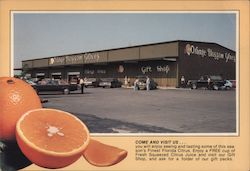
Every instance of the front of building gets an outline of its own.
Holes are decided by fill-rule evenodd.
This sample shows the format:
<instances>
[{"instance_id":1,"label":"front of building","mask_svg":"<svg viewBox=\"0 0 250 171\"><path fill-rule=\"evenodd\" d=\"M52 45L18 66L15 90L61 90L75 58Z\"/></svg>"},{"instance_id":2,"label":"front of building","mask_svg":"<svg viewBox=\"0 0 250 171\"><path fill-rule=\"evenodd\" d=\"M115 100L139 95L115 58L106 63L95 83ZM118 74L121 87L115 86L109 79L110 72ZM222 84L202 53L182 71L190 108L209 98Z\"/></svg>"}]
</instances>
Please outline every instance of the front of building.
<instances>
[{"instance_id":1,"label":"front of building","mask_svg":"<svg viewBox=\"0 0 250 171\"><path fill-rule=\"evenodd\" d=\"M129 78L132 83L136 77L142 75L146 75L155 80L159 86L179 87L181 76L184 76L186 80L191 79L199 79L201 75L220 75L224 78L234 80L236 76L236 61L235 52L215 43L211 43L188 41L178 41L166 42L114 49L105 50L66 55L30 60L22 61L22 67L26 72L26 77L36 78L40 79L45 78L63 79L73 83L77 77L98 78L117 78L123 82L125 77Z\"/></svg>"}]
</instances>

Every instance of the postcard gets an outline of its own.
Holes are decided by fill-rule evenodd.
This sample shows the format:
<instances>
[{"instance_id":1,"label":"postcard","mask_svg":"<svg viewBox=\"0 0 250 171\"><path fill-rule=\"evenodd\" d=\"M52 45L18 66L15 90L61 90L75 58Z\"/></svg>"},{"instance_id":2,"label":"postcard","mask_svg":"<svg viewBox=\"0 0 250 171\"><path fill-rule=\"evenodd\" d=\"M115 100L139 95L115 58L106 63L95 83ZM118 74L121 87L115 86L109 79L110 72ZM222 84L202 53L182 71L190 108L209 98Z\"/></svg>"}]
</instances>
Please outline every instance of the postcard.
<instances>
[{"instance_id":1,"label":"postcard","mask_svg":"<svg viewBox=\"0 0 250 171\"><path fill-rule=\"evenodd\" d=\"M206 170L245 171L249 170L249 38L249 1L157 1L67 1L21 1L13 0L11 1L0 1L1 44L0 73L0 109L1 171L21 170L26 171L55 170L149 170Z\"/></svg>"}]
</instances>

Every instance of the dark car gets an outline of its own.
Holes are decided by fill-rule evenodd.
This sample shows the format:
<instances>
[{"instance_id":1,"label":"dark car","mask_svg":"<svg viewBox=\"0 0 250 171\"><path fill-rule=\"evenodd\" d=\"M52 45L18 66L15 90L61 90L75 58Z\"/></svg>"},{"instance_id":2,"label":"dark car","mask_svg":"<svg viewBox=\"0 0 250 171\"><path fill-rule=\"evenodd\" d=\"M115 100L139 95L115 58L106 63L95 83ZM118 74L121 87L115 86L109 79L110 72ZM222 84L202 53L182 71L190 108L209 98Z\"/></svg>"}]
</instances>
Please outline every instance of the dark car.
<instances>
[{"instance_id":1,"label":"dark car","mask_svg":"<svg viewBox=\"0 0 250 171\"><path fill-rule=\"evenodd\" d=\"M76 84L69 84L66 82L62 80L42 80L37 83L37 84L31 86L36 90L36 91L39 95L39 92L57 91L59 91L63 93L64 94L68 94L72 91L78 90L78 85Z\"/></svg>"},{"instance_id":2,"label":"dark car","mask_svg":"<svg viewBox=\"0 0 250 171\"><path fill-rule=\"evenodd\" d=\"M207 75L205 76L201 76L199 80L189 80L187 84L187 85L192 88L190 89L204 88L208 89L217 90L222 89L225 83L225 82L222 78L221 76L217 75L213 75L209 76ZM210 78L210 82L209 84L209 80Z\"/></svg>"},{"instance_id":3,"label":"dark car","mask_svg":"<svg viewBox=\"0 0 250 171\"><path fill-rule=\"evenodd\" d=\"M138 84L137 82L139 90L146 90L146 83L147 77L145 76L139 76L135 77L138 79ZM157 89L157 85L158 86L156 82L151 78L148 79L150 79L149 88L150 90Z\"/></svg>"},{"instance_id":4,"label":"dark car","mask_svg":"<svg viewBox=\"0 0 250 171\"><path fill-rule=\"evenodd\" d=\"M122 81L121 83L118 79L114 78L105 78L101 79L101 80L99 84L100 87L107 88L105 87L112 88L117 88L122 86Z\"/></svg>"},{"instance_id":5,"label":"dark car","mask_svg":"<svg viewBox=\"0 0 250 171\"><path fill-rule=\"evenodd\" d=\"M87 87L98 87L101 80L98 78L87 78L85 79L84 80L84 86Z\"/></svg>"}]
</instances>

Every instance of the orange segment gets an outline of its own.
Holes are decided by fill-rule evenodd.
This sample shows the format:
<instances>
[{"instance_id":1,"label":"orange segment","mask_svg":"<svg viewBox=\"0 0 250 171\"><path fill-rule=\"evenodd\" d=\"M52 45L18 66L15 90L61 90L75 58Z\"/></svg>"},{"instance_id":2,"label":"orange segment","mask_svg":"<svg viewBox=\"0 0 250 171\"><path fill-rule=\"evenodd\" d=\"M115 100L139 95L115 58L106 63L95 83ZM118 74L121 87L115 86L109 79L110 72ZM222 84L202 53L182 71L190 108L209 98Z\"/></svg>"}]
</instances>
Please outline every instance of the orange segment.
<instances>
[{"instance_id":1,"label":"orange segment","mask_svg":"<svg viewBox=\"0 0 250 171\"><path fill-rule=\"evenodd\" d=\"M90 140L89 144L87 148L84 152L84 155L83 155L88 162L93 165L102 167L106 166L110 166L116 164L124 159L127 155L127 151L119 148L101 143L100 142L93 139L90 139Z\"/></svg>"},{"instance_id":2,"label":"orange segment","mask_svg":"<svg viewBox=\"0 0 250 171\"><path fill-rule=\"evenodd\" d=\"M73 163L80 157L87 146L89 141L89 132L85 124L81 122L78 118L71 114L66 112L54 109L37 109L26 112L18 121L16 127L16 133L17 141L22 151L26 156L29 159L34 163L40 166L48 168L59 168L64 167Z\"/></svg>"}]
</instances>

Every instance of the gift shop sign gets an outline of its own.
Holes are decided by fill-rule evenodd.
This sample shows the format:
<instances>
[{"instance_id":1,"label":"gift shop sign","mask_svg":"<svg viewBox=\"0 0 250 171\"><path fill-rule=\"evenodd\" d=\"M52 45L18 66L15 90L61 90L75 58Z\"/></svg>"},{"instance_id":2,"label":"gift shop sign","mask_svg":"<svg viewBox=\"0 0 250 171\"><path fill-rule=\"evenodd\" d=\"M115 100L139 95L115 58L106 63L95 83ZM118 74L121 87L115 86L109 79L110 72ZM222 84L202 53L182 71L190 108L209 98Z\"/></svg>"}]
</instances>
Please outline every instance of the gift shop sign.
<instances>
[{"instance_id":1,"label":"gift shop sign","mask_svg":"<svg viewBox=\"0 0 250 171\"><path fill-rule=\"evenodd\" d=\"M155 70L157 71L155 72L161 72L167 74L169 73L170 69L171 68L167 65L165 65L163 66L159 65L154 68L150 66L143 66L141 67L141 71L143 74L152 73L154 69Z\"/></svg>"},{"instance_id":2,"label":"gift shop sign","mask_svg":"<svg viewBox=\"0 0 250 171\"><path fill-rule=\"evenodd\" d=\"M216 60L222 59L226 61L227 63L230 60L235 62L236 61L236 57L230 53L224 52L226 53L217 52L219 51L214 51L213 49L209 48L206 49L200 48L197 46L192 45L190 44L186 44L184 51L185 54L189 55L189 56L193 54L203 57L207 57L214 58Z\"/></svg>"}]
</instances>

